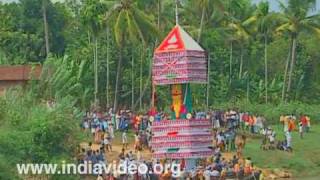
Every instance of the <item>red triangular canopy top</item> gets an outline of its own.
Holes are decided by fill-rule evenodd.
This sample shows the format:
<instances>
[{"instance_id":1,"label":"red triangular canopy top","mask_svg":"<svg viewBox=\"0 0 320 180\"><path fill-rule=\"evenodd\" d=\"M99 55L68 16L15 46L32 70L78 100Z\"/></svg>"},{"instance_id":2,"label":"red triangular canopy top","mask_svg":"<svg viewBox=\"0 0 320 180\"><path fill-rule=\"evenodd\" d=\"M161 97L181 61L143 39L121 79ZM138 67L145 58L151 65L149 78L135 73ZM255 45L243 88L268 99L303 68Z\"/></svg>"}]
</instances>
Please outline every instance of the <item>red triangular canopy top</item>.
<instances>
[{"instance_id":1,"label":"red triangular canopy top","mask_svg":"<svg viewBox=\"0 0 320 180\"><path fill-rule=\"evenodd\" d=\"M166 37L155 51L155 53L168 52L183 51L187 50L198 51L204 51L198 43L185 31L178 25L176 25L170 32Z\"/></svg>"}]
</instances>

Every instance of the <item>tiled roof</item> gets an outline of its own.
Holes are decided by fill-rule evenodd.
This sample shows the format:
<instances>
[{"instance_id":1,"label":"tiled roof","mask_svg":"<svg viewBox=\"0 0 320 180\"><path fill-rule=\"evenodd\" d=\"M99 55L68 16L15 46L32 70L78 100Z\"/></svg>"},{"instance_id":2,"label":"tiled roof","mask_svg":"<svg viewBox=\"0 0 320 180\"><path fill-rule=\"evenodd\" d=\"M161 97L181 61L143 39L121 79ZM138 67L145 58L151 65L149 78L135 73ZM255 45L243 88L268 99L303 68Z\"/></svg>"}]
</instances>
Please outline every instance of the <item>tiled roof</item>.
<instances>
[{"instance_id":1,"label":"tiled roof","mask_svg":"<svg viewBox=\"0 0 320 180\"><path fill-rule=\"evenodd\" d=\"M39 80L41 75L42 67L39 65L14 65L12 66L0 66L0 81L16 81L31 80L31 79L35 80Z\"/></svg>"}]
</instances>

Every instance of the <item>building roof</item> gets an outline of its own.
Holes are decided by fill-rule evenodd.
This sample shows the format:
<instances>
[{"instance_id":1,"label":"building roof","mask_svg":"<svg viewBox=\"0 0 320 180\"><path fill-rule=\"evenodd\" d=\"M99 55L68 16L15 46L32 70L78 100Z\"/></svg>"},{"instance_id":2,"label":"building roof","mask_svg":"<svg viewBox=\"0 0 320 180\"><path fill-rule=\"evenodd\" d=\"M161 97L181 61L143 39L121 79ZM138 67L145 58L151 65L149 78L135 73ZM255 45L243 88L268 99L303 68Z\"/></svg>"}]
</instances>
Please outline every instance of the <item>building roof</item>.
<instances>
[{"instance_id":1,"label":"building roof","mask_svg":"<svg viewBox=\"0 0 320 180\"><path fill-rule=\"evenodd\" d=\"M42 67L39 65L15 65L9 66L11 65L7 65L3 66L0 66L0 81L18 81L35 80L39 80L42 71Z\"/></svg>"}]
</instances>

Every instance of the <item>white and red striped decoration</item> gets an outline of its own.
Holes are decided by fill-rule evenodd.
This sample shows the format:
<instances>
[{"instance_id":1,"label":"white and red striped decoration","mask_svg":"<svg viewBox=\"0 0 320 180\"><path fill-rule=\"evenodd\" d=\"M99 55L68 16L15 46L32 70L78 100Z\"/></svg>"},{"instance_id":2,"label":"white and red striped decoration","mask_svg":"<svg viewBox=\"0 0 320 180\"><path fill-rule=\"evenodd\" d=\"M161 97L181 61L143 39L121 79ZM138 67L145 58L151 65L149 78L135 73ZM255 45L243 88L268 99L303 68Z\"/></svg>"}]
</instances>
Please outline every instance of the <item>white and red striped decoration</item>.
<instances>
[{"instance_id":1,"label":"white and red striped decoration","mask_svg":"<svg viewBox=\"0 0 320 180\"><path fill-rule=\"evenodd\" d=\"M172 120L156 122L153 122L152 126L152 130L153 136L151 142L152 149L154 150L153 157L157 159L164 158L180 159L183 158L204 158L212 155L212 138L211 125L209 120L199 120L193 119L191 120Z\"/></svg>"},{"instance_id":2,"label":"white and red striped decoration","mask_svg":"<svg viewBox=\"0 0 320 180\"><path fill-rule=\"evenodd\" d=\"M166 158L173 159L188 159L195 158L193 159L200 158L204 158L212 156L212 150L208 149L207 151L201 152L186 152L168 153L158 153L158 152L153 154L153 158L156 159L162 159Z\"/></svg>"},{"instance_id":3,"label":"white and red striped decoration","mask_svg":"<svg viewBox=\"0 0 320 180\"><path fill-rule=\"evenodd\" d=\"M211 122L210 124L209 120L201 119L202 120L195 119L187 120L183 119L179 119L177 120L170 120L155 122L153 122L152 127L152 129L158 128L162 128L179 127L183 126L190 127L207 126L207 127L209 130L211 126Z\"/></svg>"},{"instance_id":4,"label":"white and red striped decoration","mask_svg":"<svg viewBox=\"0 0 320 180\"><path fill-rule=\"evenodd\" d=\"M192 131L190 130L197 131L204 131L202 130L208 127L208 125L200 125L196 127L191 127L188 125L184 125L184 126L168 127L152 127L152 130L157 132L162 132L173 131L171 132L178 131Z\"/></svg>"},{"instance_id":5,"label":"white and red striped decoration","mask_svg":"<svg viewBox=\"0 0 320 180\"><path fill-rule=\"evenodd\" d=\"M179 145L180 148L199 147L206 147L211 143L211 139L210 141L206 140L203 141L188 141L180 142ZM151 143L152 147L156 149L161 149L171 147L175 147L177 145L176 142L166 142L164 143Z\"/></svg>"},{"instance_id":6,"label":"white and red striped decoration","mask_svg":"<svg viewBox=\"0 0 320 180\"><path fill-rule=\"evenodd\" d=\"M203 48L186 32L178 25L176 25L167 36L155 51L152 71L153 83L156 85L181 84L186 83L199 83L203 84L207 83L207 61L206 54Z\"/></svg>"}]
</instances>

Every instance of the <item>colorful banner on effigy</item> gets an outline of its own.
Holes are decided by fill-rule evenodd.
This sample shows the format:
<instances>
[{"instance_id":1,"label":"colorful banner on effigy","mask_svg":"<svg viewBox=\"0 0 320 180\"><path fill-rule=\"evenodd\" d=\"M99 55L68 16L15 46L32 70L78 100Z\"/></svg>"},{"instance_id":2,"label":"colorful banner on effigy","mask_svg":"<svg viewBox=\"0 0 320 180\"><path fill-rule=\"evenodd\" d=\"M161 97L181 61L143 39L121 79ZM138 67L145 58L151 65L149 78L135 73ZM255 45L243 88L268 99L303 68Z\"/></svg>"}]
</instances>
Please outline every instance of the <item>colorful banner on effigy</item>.
<instances>
[{"instance_id":1,"label":"colorful banner on effigy","mask_svg":"<svg viewBox=\"0 0 320 180\"><path fill-rule=\"evenodd\" d=\"M151 145L154 152L153 154L153 158L157 159L166 158L179 159L186 158L184 159L197 158L204 158L212 156L212 138L211 125L209 120L197 120L193 119L191 120L182 120L153 122L152 126L152 130L153 136L151 141Z\"/></svg>"},{"instance_id":2,"label":"colorful banner on effigy","mask_svg":"<svg viewBox=\"0 0 320 180\"><path fill-rule=\"evenodd\" d=\"M164 40L156 50L154 54L153 69L152 76L153 74L153 83L156 85L181 84L190 83L207 83L207 65L206 54L204 50L177 24Z\"/></svg>"}]
</instances>

